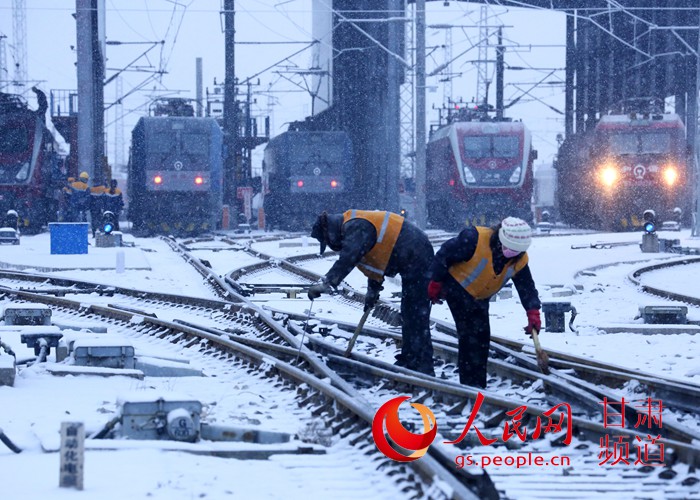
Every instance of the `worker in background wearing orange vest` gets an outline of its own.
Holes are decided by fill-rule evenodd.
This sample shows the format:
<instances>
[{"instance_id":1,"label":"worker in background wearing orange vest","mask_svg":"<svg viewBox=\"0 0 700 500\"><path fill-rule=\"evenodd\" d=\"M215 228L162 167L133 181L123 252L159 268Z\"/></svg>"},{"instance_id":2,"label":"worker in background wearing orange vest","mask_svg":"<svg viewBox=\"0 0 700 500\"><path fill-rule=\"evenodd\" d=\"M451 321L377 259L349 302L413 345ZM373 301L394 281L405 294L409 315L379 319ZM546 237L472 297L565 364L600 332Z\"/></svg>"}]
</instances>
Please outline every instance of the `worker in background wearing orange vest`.
<instances>
[{"instance_id":1,"label":"worker in background wearing orange vest","mask_svg":"<svg viewBox=\"0 0 700 500\"><path fill-rule=\"evenodd\" d=\"M86 213L89 208L90 196L88 183L89 179L89 174L84 171L80 173L78 180L74 181L70 184L70 193L68 209L69 214L68 218L68 222L84 222L87 220Z\"/></svg>"},{"instance_id":2,"label":"worker in background wearing orange vest","mask_svg":"<svg viewBox=\"0 0 700 500\"><path fill-rule=\"evenodd\" d=\"M75 177L68 177L65 182L64 186L62 188L60 193L59 206L59 211L58 220L61 222L67 222L72 219L70 219L70 201L72 192L71 185L75 181Z\"/></svg>"},{"instance_id":3,"label":"worker in background wearing orange vest","mask_svg":"<svg viewBox=\"0 0 700 500\"><path fill-rule=\"evenodd\" d=\"M416 226L397 214L381 211L348 210L344 213L330 215L325 212L318 217L312 228L311 236L320 242L322 255L327 245L339 254L339 258L319 283L309 287L308 296L312 300L324 293L330 293L356 267L369 278L365 300L365 311L377 303L385 276L392 277L400 273L402 286L401 314L402 320L402 353L396 356L396 365L434 376L433 351L430 335L429 319L431 305L427 294L428 272L434 253L433 248L426 234Z\"/></svg>"},{"instance_id":4,"label":"worker in background wearing orange vest","mask_svg":"<svg viewBox=\"0 0 700 500\"><path fill-rule=\"evenodd\" d=\"M90 198L89 207L91 218L91 224L93 236L94 237L98 228L100 227L102 214L105 209L105 192L107 189L106 185L97 184L90 188Z\"/></svg>"}]
</instances>

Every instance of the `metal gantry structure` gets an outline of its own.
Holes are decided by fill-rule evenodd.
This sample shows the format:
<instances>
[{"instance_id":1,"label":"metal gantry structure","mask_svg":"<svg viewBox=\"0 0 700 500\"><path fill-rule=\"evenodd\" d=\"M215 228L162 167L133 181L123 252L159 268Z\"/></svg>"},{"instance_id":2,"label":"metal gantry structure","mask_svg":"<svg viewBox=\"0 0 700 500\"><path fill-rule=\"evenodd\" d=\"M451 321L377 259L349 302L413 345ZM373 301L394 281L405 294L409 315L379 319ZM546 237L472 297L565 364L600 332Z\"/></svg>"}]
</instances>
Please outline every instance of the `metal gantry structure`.
<instances>
[{"instance_id":1,"label":"metal gantry structure","mask_svg":"<svg viewBox=\"0 0 700 500\"><path fill-rule=\"evenodd\" d=\"M14 85L17 93L22 93L26 84L28 79L27 64L27 42L26 5L25 0L12 0L13 30L13 46L14 70Z\"/></svg>"},{"instance_id":2,"label":"metal gantry structure","mask_svg":"<svg viewBox=\"0 0 700 500\"><path fill-rule=\"evenodd\" d=\"M419 196L426 187L421 181L420 150L424 146L419 124L425 121L425 60L419 57L412 43L425 36L417 22L424 13L425 0L327 0L333 11L333 106L311 118L319 127L346 130L356 147L356 178L366 189L352 201L358 206L391 210L399 209L398 195L401 177L409 173L415 178ZM482 26L487 5L561 11L566 17L565 138L559 155L567 155L582 135L593 128L601 115L619 109L625 101L634 98L664 99L673 96L676 110L686 123L689 149L694 154L700 153L697 142L700 4L694 0L470 0L483 5ZM243 122L237 99L235 70L233 27L234 0L225 0L222 11L226 19L226 65L224 126L228 151L241 151ZM93 16L98 2L94 0L76 0L77 18L87 27L78 33L79 71L84 64L93 66L78 83L97 87L103 57L93 58L97 23ZM80 135L94 144L82 153L81 164L93 169L100 164L102 139L81 128ZM229 199L235 195L235 187L248 179L241 175L244 155L228 154L227 163L232 182L227 189ZM13 0L14 50L24 37L17 33L27 26L23 13L25 0ZM26 61L14 68L26 71ZM13 81L28 80L15 74ZM93 106L83 105L81 115ZM99 111L89 119L99 121ZM414 16L407 16L412 2ZM93 107L101 110L102 102ZM15 63L21 62L15 52Z\"/></svg>"}]
</instances>

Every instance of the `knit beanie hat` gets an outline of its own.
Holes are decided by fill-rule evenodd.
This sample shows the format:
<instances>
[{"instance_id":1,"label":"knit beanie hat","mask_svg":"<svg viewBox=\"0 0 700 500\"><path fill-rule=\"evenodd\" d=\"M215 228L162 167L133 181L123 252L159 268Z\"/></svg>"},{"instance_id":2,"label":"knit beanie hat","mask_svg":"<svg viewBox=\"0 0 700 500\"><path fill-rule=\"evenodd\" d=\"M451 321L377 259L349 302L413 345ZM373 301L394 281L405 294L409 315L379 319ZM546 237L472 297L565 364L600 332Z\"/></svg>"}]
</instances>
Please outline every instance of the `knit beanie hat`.
<instances>
[{"instance_id":1,"label":"knit beanie hat","mask_svg":"<svg viewBox=\"0 0 700 500\"><path fill-rule=\"evenodd\" d=\"M520 252L525 252L529 247L531 243L531 239L532 231L530 227L524 220L513 217L507 217L502 222L499 231L499 239L502 246Z\"/></svg>"}]
</instances>

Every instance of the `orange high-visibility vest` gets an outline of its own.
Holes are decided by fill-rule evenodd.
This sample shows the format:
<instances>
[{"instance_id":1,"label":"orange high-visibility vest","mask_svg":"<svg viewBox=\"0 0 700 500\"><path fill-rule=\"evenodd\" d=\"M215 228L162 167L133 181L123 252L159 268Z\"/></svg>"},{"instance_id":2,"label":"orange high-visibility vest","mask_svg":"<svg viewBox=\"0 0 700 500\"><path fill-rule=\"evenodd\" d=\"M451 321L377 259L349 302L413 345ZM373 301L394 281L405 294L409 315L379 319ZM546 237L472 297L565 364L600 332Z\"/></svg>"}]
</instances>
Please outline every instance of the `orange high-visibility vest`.
<instances>
[{"instance_id":1,"label":"orange high-visibility vest","mask_svg":"<svg viewBox=\"0 0 700 500\"><path fill-rule=\"evenodd\" d=\"M359 270L369 278L381 282L384 280L384 274L400 231L404 222L404 218L391 212L381 211L348 210L343 215L343 223L355 218L365 219L373 224L377 232L377 241L375 245L361 260L357 266Z\"/></svg>"},{"instance_id":2,"label":"orange high-visibility vest","mask_svg":"<svg viewBox=\"0 0 700 500\"><path fill-rule=\"evenodd\" d=\"M469 261L460 262L450 267L448 271L463 288L473 297L478 300L488 299L495 294L518 272L528 264L527 252L515 262L508 262L500 273L496 274L493 267L493 258L490 246L490 240L493 233L492 229L484 227L476 227L478 234L477 246L474 254Z\"/></svg>"}]
</instances>

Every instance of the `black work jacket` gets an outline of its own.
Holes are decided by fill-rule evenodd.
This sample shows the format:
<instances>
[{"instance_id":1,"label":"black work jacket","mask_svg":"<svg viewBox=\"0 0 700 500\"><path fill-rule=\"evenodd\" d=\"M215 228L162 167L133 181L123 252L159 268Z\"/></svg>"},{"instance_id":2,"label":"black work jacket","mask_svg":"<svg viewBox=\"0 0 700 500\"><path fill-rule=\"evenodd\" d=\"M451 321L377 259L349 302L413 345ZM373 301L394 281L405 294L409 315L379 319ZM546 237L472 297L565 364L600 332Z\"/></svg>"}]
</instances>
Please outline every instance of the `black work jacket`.
<instances>
[{"instance_id":1,"label":"black work jacket","mask_svg":"<svg viewBox=\"0 0 700 500\"><path fill-rule=\"evenodd\" d=\"M330 285L337 287L340 283L375 245L377 240L377 234L376 229L372 223L364 219L352 219L343 224L341 215L328 215L330 247L340 247L338 259L327 273L325 279ZM427 271L434 253L432 246L426 234L416 226L405 220L384 273L391 278L397 274L406 277L423 274L427 277ZM382 283L372 280L368 280L369 287L380 288Z\"/></svg>"},{"instance_id":2,"label":"black work jacket","mask_svg":"<svg viewBox=\"0 0 700 500\"><path fill-rule=\"evenodd\" d=\"M478 232L474 226L469 226L463 230L455 237L445 242L435 255L430 270L430 279L439 282L451 281L456 286L461 287L448 272L449 268L456 263L470 260L475 252L478 239ZM522 304L525 310L540 309L541 303L529 266L528 264L512 277L513 283L519 295ZM498 236L495 232L490 241L490 246L493 256L494 272L500 273L508 259L504 257L498 243ZM484 299L482 302L488 303L488 299ZM465 289L464 294L470 295Z\"/></svg>"}]
</instances>

